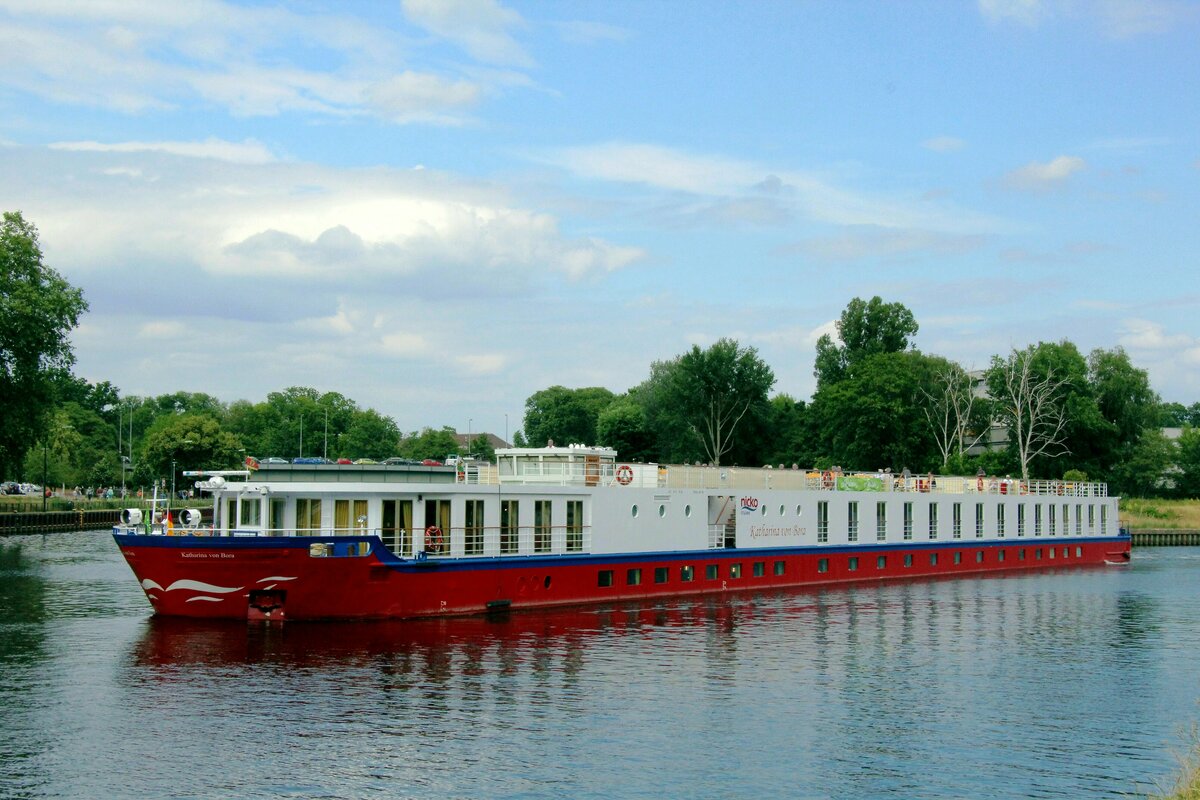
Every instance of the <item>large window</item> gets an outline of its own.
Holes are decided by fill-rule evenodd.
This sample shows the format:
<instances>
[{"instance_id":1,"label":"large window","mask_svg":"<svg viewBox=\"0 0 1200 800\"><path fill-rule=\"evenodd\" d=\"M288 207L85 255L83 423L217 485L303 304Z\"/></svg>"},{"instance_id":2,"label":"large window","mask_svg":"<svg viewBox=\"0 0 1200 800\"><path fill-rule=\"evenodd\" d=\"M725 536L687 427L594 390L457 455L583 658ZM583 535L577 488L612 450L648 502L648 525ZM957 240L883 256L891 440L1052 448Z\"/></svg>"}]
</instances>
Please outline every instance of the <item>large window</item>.
<instances>
[{"instance_id":1,"label":"large window","mask_svg":"<svg viewBox=\"0 0 1200 800\"><path fill-rule=\"evenodd\" d=\"M885 541L887 537L887 509L886 502L877 502L876 537L877 541Z\"/></svg>"},{"instance_id":2,"label":"large window","mask_svg":"<svg viewBox=\"0 0 1200 800\"><path fill-rule=\"evenodd\" d=\"M428 534L430 527L436 527L441 533L439 538L436 532L431 533L432 540L427 536L425 543L426 551L444 554L451 552L451 527L452 521L450 500L425 500L425 529ZM439 549L430 550L431 543L436 547L440 544ZM440 539L440 543L436 540Z\"/></svg>"},{"instance_id":3,"label":"large window","mask_svg":"<svg viewBox=\"0 0 1200 800\"><path fill-rule=\"evenodd\" d=\"M903 508L903 540L913 540L913 502L905 502Z\"/></svg>"},{"instance_id":4,"label":"large window","mask_svg":"<svg viewBox=\"0 0 1200 800\"><path fill-rule=\"evenodd\" d=\"M1018 516L1017 523L1017 536L1022 538L1025 534L1026 524L1026 506L1022 504L1017 507Z\"/></svg>"},{"instance_id":5,"label":"large window","mask_svg":"<svg viewBox=\"0 0 1200 800\"><path fill-rule=\"evenodd\" d=\"M270 501L270 521L269 526L271 535L280 535L280 532L284 526L284 520L286 501L282 498L272 498Z\"/></svg>"},{"instance_id":6,"label":"large window","mask_svg":"<svg viewBox=\"0 0 1200 800\"><path fill-rule=\"evenodd\" d=\"M500 539L500 554L511 554L519 552L519 502L515 500L501 500Z\"/></svg>"},{"instance_id":7,"label":"large window","mask_svg":"<svg viewBox=\"0 0 1200 800\"><path fill-rule=\"evenodd\" d=\"M852 501L848 503L848 527L847 531L848 541L853 542L858 542L858 501Z\"/></svg>"},{"instance_id":8,"label":"large window","mask_svg":"<svg viewBox=\"0 0 1200 800\"><path fill-rule=\"evenodd\" d=\"M955 539L962 539L962 504L957 502L952 505L952 537Z\"/></svg>"},{"instance_id":9,"label":"large window","mask_svg":"<svg viewBox=\"0 0 1200 800\"><path fill-rule=\"evenodd\" d=\"M240 527L261 527L262 517L262 511L261 498L242 497L240 505L240 518L239 523Z\"/></svg>"},{"instance_id":10,"label":"large window","mask_svg":"<svg viewBox=\"0 0 1200 800\"><path fill-rule=\"evenodd\" d=\"M536 500L534 506L534 551L538 553L550 552L552 547L552 538L551 515L552 508L550 500Z\"/></svg>"},{"instance_id":11,"label":"large window","mask_svg":"<svg viewBox=\"0 0 1200 800\"><path fill-rule=\"evenodd\" d=\"M977 503L975 507L975 534L976 538L982 538L984 534L984 507L983 503Z\"/></svg>"},{"instance_id":12,"label":"large window","mask_svg":"<svg viewBox=\"0 0 1200 800\"><path fill-rule=\"evenodd\" d=\"M1034 535L1039 537L1042 533L1043 525L1043 505L1039 503L1034 505Z\"/></svg>"},{"instance_id":13,"label":"large window","mask_svg":"<svg viewBox=\"0 0 1200 800\"><path fill-rule=\"evenodd\" d=\"M579 552L583 550L583 500L571 500L566 503L567 516L566 539L566 548L568 552Z\"/></svg>"},{"instance_id":14,"label":"large window","mask_svg":"<svg viewBox=\"0 0 1200 800\"><path fill-rule=\"evenodd\" d=\"M818 543L823 543L828 542L829 526L828 501L819 501L817 505L817 539Z\"/></svg>"},{"instance_id":15,"label":"large window","mask_svg":"<svg viewBox=\"0 0 1200 800\"><path fill-rule=\"evenodd\" d=\"M296 529L298 534L304 535L319 531L321 527L322 517L322 501L318 498L296 498Z\"/></svg>"},{"instance_id":16,"label":"large window","mask_svg":"<svg viewBox=\"0 0 1200 800\"><path fill-rule=\"evenodd\" d=\"M997 536L1003 538L1006 533L1006 514L1005 516L1006 507L1002 504L997 504Z\"/></svg>"},{"instance_id":17,"label":"large window","mask_svg":"<svg viewBox=\"0 0 1200 800\"><path fill-rule=\"evenodd\" d=\"M480 500L466 500L464 504L464 554L469 555L481 555L484 551L484 502Z\"/></svg>"},{"instance_id":18,"label":"large window","mask_svg":"<svg viewBox=\"0 0 1200 800\"><path fill-rule=\"evenodd\" d=\"M359 500L335 499L334 518L334 527L338 535L365 534L367 527L367 500L363 499Z\"/></svg>"},{"instance_id":19,"label":"large window","mask_svg":"<svg viewBox=\"0 0 1200 800\"><path fill-rule=\"evenodd\" d=\"M382 516L381 533L384 544L394 553L403 557L410 557L412 553L412 533L413 503L412 499L406 500L384 499L382 503Z\"/></svg>"},{"instance_id":20,"label":"large window","mask_svg":"<svg viewBox=\"0 0 1200 800\"><path fill-rule=\"evenodd\" d=\"M929 503L929 510L928 538L935 541L938 537L938 512L939 506L935 503Z\"/></svg>"}]
</instances>

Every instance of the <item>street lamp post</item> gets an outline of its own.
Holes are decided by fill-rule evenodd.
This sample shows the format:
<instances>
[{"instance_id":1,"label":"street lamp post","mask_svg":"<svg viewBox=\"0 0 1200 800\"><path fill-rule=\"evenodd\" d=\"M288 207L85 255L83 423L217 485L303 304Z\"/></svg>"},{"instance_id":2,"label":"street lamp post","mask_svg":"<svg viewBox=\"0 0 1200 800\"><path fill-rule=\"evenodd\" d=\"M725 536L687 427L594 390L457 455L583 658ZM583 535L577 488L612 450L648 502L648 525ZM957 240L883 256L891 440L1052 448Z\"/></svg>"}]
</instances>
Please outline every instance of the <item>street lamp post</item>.
<instances>
[{"instance_id":1,"label":"street lamp post","mask_svg":"<svg viewBox=\"0 0 1200 800\"><path fill-rule=\"evenodd\" d=\"M48 443L45 437L43 440L43 476L42 486L43 512L47 511L47 504L48 492L47 479Z\"/></svg>"}]
</instances>

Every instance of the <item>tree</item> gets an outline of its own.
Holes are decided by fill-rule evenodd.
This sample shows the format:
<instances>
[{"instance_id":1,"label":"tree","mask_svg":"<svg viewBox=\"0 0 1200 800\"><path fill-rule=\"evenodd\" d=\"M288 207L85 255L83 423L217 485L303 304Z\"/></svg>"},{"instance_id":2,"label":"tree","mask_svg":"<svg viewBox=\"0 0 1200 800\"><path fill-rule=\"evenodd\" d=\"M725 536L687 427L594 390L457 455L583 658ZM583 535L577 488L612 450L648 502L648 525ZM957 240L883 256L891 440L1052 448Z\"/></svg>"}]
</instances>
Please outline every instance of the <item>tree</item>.
<instances>
[{"instance_id":1,"label":"tree","mask_svg":"<svg viewBox=\"0 0 1200 800\"><path fill-rule=\"evenodd\" d=\"M401 456L419 460L431 459L438 460L444 459L448 454L457 453L459 449L455 430L447 425L440 429L424 428L420 433L414 432L401 440L398 448Z\"/></svg>"},{"instance_id":2,"label":"tree","mask_svg":"<svg viewBox=\"0 0 1200 800\"><path fill-rule=\"evenodd\" d=\"M224 469L238 466L243 461L244 451L239 440L221 427L216 419L206 414L183 414L161 418L147 434L142 451L142 466L153 476L169 475L175 481L183 470Z\"/></svg>"},{"instance_id":3,"label":"tree","mask_svg":"<svg viewBox=\"0 0 1200 800\"><path fill-rule=\"evenodd\" d=\"M561 446L573 443L593 444L597 439L596 424L601 412L614 398L612 392L601 387L570 389L557 385L534 393L527 399L523 425L524 437L532 446L542 446L551 440Z\"/></svg>"},{"instance_id":4,"label":"tree","mask_svg":"<svg viewBox=\"0 0 1200 800\"><path fill-rule=\"evenodd\" d=\"M988 402L975 394L973 378L960 366L948 361L933 376L933 389L920 388L920 392L925 401L923 405L941 460L941 467L944 472L950 462L952 454L957 456L957 462L961 464L967 451L987 435L990 428L990 414L984 409Z\"/></svg>"},{"instance_id":5,"label":"tree","mask_svg":"<svg viewBox=\"0 0 1200 800\"><path fill-rule=\"evenodd\" d=\"M44 264L36 227L24 219L20 212L5 212L0 227L0 410L0 477L8 477L21 463L27 448L43 434L52 405L52 378L56 372L65 372L74 360L68 336L87 306L80 290L71 286L59 273Z\"/></svg>"},{"instance_id":6,"label":"tree","mask_svg":"<svg viewBox=\"0 0 1200 800\"><path fill-rule=\"evenodd\" d=\"M355 458L367 458L381 460L396 454L400 436L395 422L389 417L384 416L372 409L362 411L355 411L352 416L348 430L338 438L337 455Z\"/></svg>"},{"instance_id":7,"label":"tree","mask_svg":"<svg viewBox=\"0 0 1200 800\"><path fill-rule=\"evenodd\" d=\"M486 434L478 434L469 442L468 449L468 455L474 455L478 460L495 463L496 459L495 450L489 438Z\"/></svg>"},{"instance_id":8,"label":"tree","mask_svg":"<svg viewBox=\"0 0 1200 800\"><path fill-rule=\"evenodd\" d=\"M647 428L646 412L642 405L627 395L616 399L601 412L597 421L597 444L610 447L616 450L620 459L626 461L653 461L653 433Z\"/></svg>"},{"instance_id":9,"label":"tree","mask_svg":"<svg viewBox=\"0 0 1200 800\"><path fill-rule=\"evenodd\" d=\"M758 355L755 348L739 346L735 340L722 338L705 351L694 345L692 350L680 357L668 388L669 401L678 411L693 437L699 442L707 462L719 466L721 458L733 448L739 425L752 411L765 416L768 412L767 397L775 382L773 371Z\"/></svg>"},{"instance_id":10,"label":"tree","mask_svg":"<svg viewBox=\"0 0 1200 800\"><path fill-rule=\"evenodd\" d=\"M885 303L877 295L868 302L855 297L847 306L836 324L840 347L829 334L822 335L817 342L814 374L817 379L817 389L848 377L856 364L874 355L906 351L919 328L911 311L899 303Z\"/></svg>"},{"instance_id":11,"label":"tree","mask_svg":"<svg viewBox=\"0 0 1200 800\"><path fill-rule=\"evenodd\" d=\"M897 472L907 468L914 471L926 471L938 466L940 454L925 415L920 410L924 396L935 383L935 376L946 368L946 360L911 351L878 354L862 361L856 368L852 377L825 387L815 395L810 412L819 450L833 463L856 469L875 469L888 467Z\"/></svg>"},{"instance_id":12,"label":"tree","mask_svg":"<svg viewBox=\"0 0 1200 800\"><path fill-rule=\"evenodd\" d=\"M1070 452L1064 443L1065 431L1069 419L1062 391L1069 379L1058 375L1051 365L1040 370L1037 361L1043 345L1039 344L1020 351L1014 349L1006 359L995 355L986 378L999 418L1007 425L1010 445L1014 447L1023 480L1030 480L1030 462L1039 455L1052 457Z\"/></svg>"},{"instance_id":13,"label":"tree","mask_svg":"<svg viewBox=\"0 0 1200 800\"><path fill-rule=\"evenodd\" d=\"M1176 492L1180 497L1193 498L1200 496L1200 428L1189 427L1184 429L1177 443L1178 451L1177 461L1180 472L1175 476Z\"/></svg>"}]
</instances>

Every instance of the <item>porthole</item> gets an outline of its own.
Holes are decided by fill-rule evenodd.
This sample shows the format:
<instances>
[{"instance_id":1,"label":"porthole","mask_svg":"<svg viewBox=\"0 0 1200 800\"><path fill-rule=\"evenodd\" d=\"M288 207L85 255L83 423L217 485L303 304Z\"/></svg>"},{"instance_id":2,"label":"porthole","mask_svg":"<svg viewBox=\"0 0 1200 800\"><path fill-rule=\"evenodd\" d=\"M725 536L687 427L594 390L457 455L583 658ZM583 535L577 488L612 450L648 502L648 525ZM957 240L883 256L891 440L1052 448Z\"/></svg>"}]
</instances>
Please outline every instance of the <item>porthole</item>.
<instances>
[{"instance_id":1,"label":"porthole","mask_svg":"<svg viewBox=\"0 0 1200 800\"><path fill-rule=\"evenodd\" d=\"M659 505L658 512L660 518L664 518L666 512L665 505Z\"/></svg>"},{"instance_id":2,"label":"porthole","mask_svg":"<svg viewBox=\"0 0 1200 800\"><path fill-rule=\"evenodd\" d=\"M781 517L786 515L786 511L785 507L782 503L779 507L779 514Z\"/></svg>"},{"instance_id":3,"label":"porthole","mask_svg":"<svg viewBox=\"0 0 1200 800\"><path fill-rule=\"evenodd\" d=\"M547 575L544 579L543 584L544 588L549 589L551 585L552 580L550 575Z\"/></svg>"},{"instance_id":4,"label":"porthole","mask_svg":"<svg viewBox=\"0 0 1200 800\"><path fill-rule=\"evenodd\" d=\"M802 506L798 504L796 507L796 509L795 513L798 518L802 515Z\"/></svg>"},{"instance_id":5,"label":"porthole","mask_svg":"<svg viewBox=\"0 0 1200 800\"><path fill-rule=\"evenodd\" d=\"M690 518L692 511L690 504L686 505L685 506L685 511L684 509L685 517L686 517Z\"/></svg>"},{"instance_id":6,"label":"porthole","mask_svg":"<svg viewBox=\"0 0 1200 800\"><path fill-rule=\"evenodd\" d=\"M638 507L635 503L632 507L631 511L632 517L636 518L638 515L639 511Z\"/></svg>"},{"instance_id":7,"label":"porthole","mask_svg":"<svg viewBox=\"0 0 1200 800\"><path fill-rule=\"evenodd\" d=\"M765 517L767 515L768 511L767 507L764 502L764 504L760 507L760 511L761 515Z\"/></svg>"}]
</instances>

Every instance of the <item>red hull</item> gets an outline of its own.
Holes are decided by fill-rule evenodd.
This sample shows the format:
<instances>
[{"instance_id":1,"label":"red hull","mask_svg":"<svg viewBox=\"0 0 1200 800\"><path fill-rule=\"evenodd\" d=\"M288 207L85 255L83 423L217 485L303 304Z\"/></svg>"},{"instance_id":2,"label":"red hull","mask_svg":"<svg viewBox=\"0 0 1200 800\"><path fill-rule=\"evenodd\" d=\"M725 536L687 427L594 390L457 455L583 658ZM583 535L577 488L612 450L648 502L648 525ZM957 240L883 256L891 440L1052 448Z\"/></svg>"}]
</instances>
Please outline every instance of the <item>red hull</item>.
<instances>
[{"instance_id":1,"label":"red hull","mask_svg":"<svg viewBox=\"0 0 1200 800\"><path fill-rule=\"evenodd\" d=\"M989 541L984 543L961 540L932 544L778 549L730 549L637 555L524 557L499 559L397 560L374 538L347 537L339 546L353 548L363 541L370 547L367 555L310 556L309 544L329 540L139 536L114 536L158 615L206 618L327 619L413 618L622 600L877 580L1068 567L1128 562L1130 555L1130 538ZM683 581L686 566L691 568L692 580ZM607 572L612 585L601 585Z\"/></svg>"}]
</instances>

